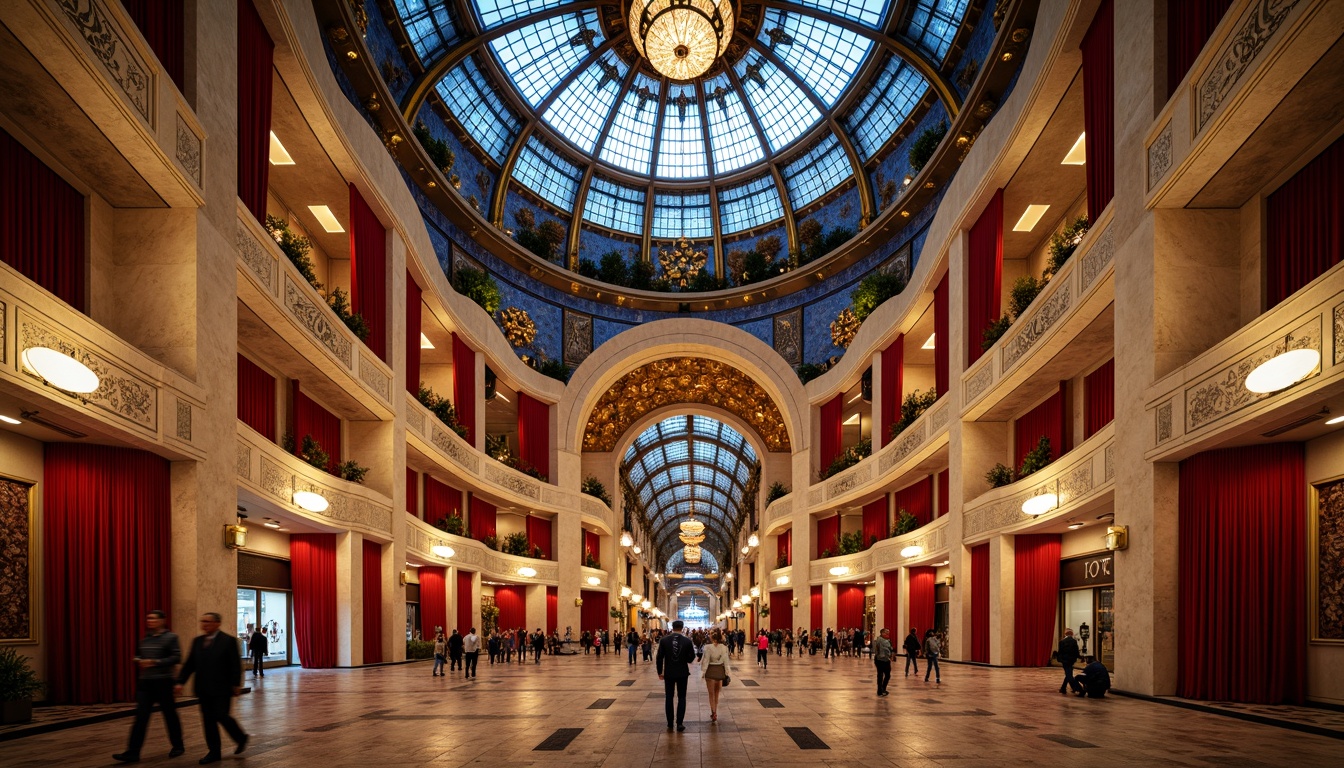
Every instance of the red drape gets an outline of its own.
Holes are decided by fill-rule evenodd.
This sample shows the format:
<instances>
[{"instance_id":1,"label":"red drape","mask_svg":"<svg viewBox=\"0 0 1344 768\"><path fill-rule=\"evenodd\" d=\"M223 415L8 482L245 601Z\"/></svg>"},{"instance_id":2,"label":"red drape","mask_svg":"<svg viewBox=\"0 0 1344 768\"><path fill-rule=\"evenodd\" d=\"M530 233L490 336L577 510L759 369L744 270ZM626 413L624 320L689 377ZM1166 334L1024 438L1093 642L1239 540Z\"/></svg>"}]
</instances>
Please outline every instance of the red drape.
<instances>
[{"instance_id":1,"label":"red drape","mask_svg":"<svg viewBox=\"0 0 1344 768\"><path fill-rule=\"evenodd\" d=\"M408 270L407 276L406 309L406 388L412 394L417 394L421 378L421 344L422 322L422 291Z\"/></svg>"},{"instance_id":2,"label":"red drape","mask_svg":"<svg viewBox=\"0 0 1344 768\"><path fill-rule=\"evenodd\" d=\"M880 420L875 438L875 448L879 448L889 441L890 429L900 418L903 387L903 369L904 335L900 334L881 354L881 396L882 400Z\"/></svg>"},{"instance_id":3,"label":"red drape","mask_svg":"<svg viewBox=\"0 0 1344 768\"><path fill-rule=\"evenodd\" d=\"M295 438L295 448L296 456L301 451L304 436L311 435L321 448L329 454L328 471L332 473L342 460L341 423L339 418L311 399L301 391L300 382L296 380L292 382L293 400L293 426L291 431Z\"/></svg>"},{"instance_id":4,"label":"red drape","mask_svg":"<svg viewBox=\"0 0 1344 768\"><path fill-rule=\"evenodd\" d=\"M967 259L966 330L967 364L975 363L983 354L982 345L984 331L1002 316L1002 288L1003 192L1000 188L995 193L978 219L968 232L967 243Z\"/></svg>"},{"instance_id":5,"label":"red drape","mask_svg":"<svg viewBox=\"0 0 1344 768\"><path fill-rule=\"evenodd\" d=\"M1201 52L1230 5L1232 0L1167 0L1167 96L1171 97Z\"/></svg>"},{"instance_id":6,"label":"red drape","mask_svg":"<svg viewBox=\"0 0 1344 768\"><path fill-rule=\"evenodd\" d=\"M780 533L777 538L777 567L784 567L780 563L792 564L792 543L791 528Z\"/></svg>"},{"instance_id":7,"label":"red drape","mask_svg":"<svg viewBox=\"0 0 1344 768\"><path fill-rule=\"evenodd\" d=\"M475 352L455 334L452 334L453 344L452 356L453 360L453 402L459 422L467 429L466 441L476 447L475 430L477 391L475 377Z\"/></svg>"},{"instance_id":8,"label":"red drape","mask_svg":"<svg viewBox=\"0 0 1344 768\"><path fill-rule=\"evenodd\" d=\"M122 0L122 4L159 60L165 71L180 91L184 91L184 40L185 34L184 13L185 3L180 0Z\"/></svg>"},{"instance_id":9,"label":"red drape","mask_svg":"<svg viewBox=\"0 0 1344 768\"><path fill-rule=\"evenodd\" d=\"M990 658L989 626L990 616L990 554L988 543L971 548L971 608L970 659L975 662L988 663Z\"/></svg>"},{"instance_id":10,"label":"red drape","mask_svg":"<svg viewBox=\"0 0 1344 768\"><path fill-rule=\"evenodd\" d=\"M1272 308L1344 259L1344 139L1338 139L1267 198L1266 246L1267 305Z\"/></svg>"},{"instance_id":11,"label":"red drape","mask_svg":"<svg viewBox=\"0 0 1344 768\"><path fill-rule=\"evenodd\" d=\"M546 594L546 632L551 633L558 631L558 588L554 586L548 586Z\"/></svg>"},{"instance_id":12,"label":"red drape","mask_svg":"<svg viewBox=\"0 0 1344 768\"><path fill-rule=\"evenodd\" d=\"M1269 704L1302 703L1306 693L1306 528L1307 511L1304 446L1299 443L1279 443L1205 452L1181 462L1179 486L1179 643L1177 695L1195 699Z\"/></svg>"},{"instance_id":13,"label":"red drape","mask_svg":"<svg viewBox=\"0 0 1344 768\"><path fill-rule=\"evenodd\" d=\"M1084 378L1084 394L1085 400L1084 415L1085 438L1090 437L1111 422L1114 417L1114 359L1111 359Z\"/></svg>"},{"instance_id":14,"label":"red drape","mask_svg":"<svg viewBox=\"0 0 1344 768\"><path fill-rule=\"evenodd\" d=\"M436 524L443 518L449 516L462 517L462 492L452 486L445 484L426 474L424 478L424 504L423 519L432 524Z\"/></svg>"},{"instance_id":15,"label":"red drape","mask_svg":"<svg viewBox=\"0 0 1344 768\"><path fill-rule=\"evenodd\" d=\"M948 276L945 274L934 290L934 312L935 334L934 366L935 370L935 388L938 398L949 391L950 381L949 367L950 327L949 295Z\"/></svg>"},{"instance_id":16,"label":"red drape","mask_svg":"<svg viewBox=\"0 0 1344 768\"><path fill-rule=\"evenodd\" d=\"M1016 420L1014 430L1014 468L1020 468L1026 455L1037 446L1041 437L1047 437L1050 442L1052 461L1058 458L1069 450L1068 437L1066 426L1066 410L1068 406L1063 382L1056 393Z\"/></svg>"},{"instance_id":17,"label":"red drape","mask_svg":"<svg viewBox=\"0 0 1344 768\"><path fill-rule=\"evenodd\" d=\"M881 541L887 538L891 529L888 518L887 498L882 496L862 507L862 533L864 548L867 548L877 541Z\"/></svg>"},{"instance_id":18,"label":"red drape","mask_svg":"<svg viewBox=\"0 0 1344 768\"><path fill-rule=\"evenodd\" d=\"M909 568L909 617L910 627L917 628L922 639L924 631L934 627L935 617L935 588L936 568L929 566Z\"/></svg>"},{"instance_id":19,"label":"red drape","mask_svg":"<svg viewBox=\"0 0 1344 768\"><path fill-rule=\"evenodd\" d=\"M1059 599L1061 538L1058 533L1015 536L1014 627L1014 653L1016 666L1048 666L1056 635L1054 630Z\"/></svg>"},{"instance_id":20,"label":"red drape","mask_svg":"<svg viewBox=\"0 0 1344 768\"><path fill-rule=\"evenodd\" d=\"M608 593L603 591L587 590L581 590L580 595L583 602L581 609L581 618L582 630L591 632L595 630L609 628L608 601Z\"/></svg>"},{"instance_id":21,"label":"red drape","mask_svg":"<svg viewBox=\"0 0 1344 768\"><path fill-rule=\"evenodd\" d=\"M810 589L810 621L811 625L808 629L815 629L822 628L824 620L823 611L823 594L821 585L812 585Z\"/></svg>"},{"instance_id":22,"label":"red drape","mask_svg":"<svg viewBox=\"0 0 1344 768\"><path fill-rule=\"evenodd\" d=\"M933 476L928 476L907 487L896 492L894 499L894 505L897 515L903 509L913 515L918 521L920 526L928 524L933 518Z\"/></svg>"},{"instance_id":23,"label":"red drape","mask_svg":"<svg viewBox=\"0 0 1344 768\"><path fill-rule=\"evenodd\" d=\"M386 231L378 218L354 185L349 184L350 213L351 301L352 311L361 315L370 329L365 345L382 360L387 360L387 282Z\"/></svg>"},{"instance_id":24,"label":"red drape","mask_svg":"<svg viewBox=\"0 0 1344 768\"><path fill-rule=\"evenodd\" d=\"M865 595L863 586L855 584L837 584L837 628L861 628L863 624L864 601Z\"/></svg>"},{"instance_id":25,"label":"red drape","mask_svg":"<svg viewBox=\"0 0 1344 768\"><path fill-rule=\"evenodd\" d=\"M817 539L816 546L818 557L822 557L825 552L829 551L832 556L838 552L838 539L840 532L840 515L834 516L817 521Z\"/></svg>"},{"instance_id":26,"label":"red drape","mask_svg":"<svg viewBox=\"0 0 1344 768\"><path fill-rule=\"evenodd\" d=\"M447 567L429 566L419 568L421 632L422 639L432 642L435 638L436 628L442 628L446 636L451 634L447 619Z\"/></svg>"},{"instance_id":27,"label":"red drape","mask_svg":"<svg viewBox=\"0 0 1344 768\"><path fill-rule=\"evenodd\" d=\"M408 467L406 470L406 511L411 515L415 517L422 518L420 509L419 474L416 470Z\"/></svg>"},{"instance_id":28,"label":"red drape","mask_svg":"<svg viewBox=\"0 0 1344 768\"><path fill-rule=\"evenodd\" d=\"M238 80L238 126L237 177L238 196L260 223L266 219L272 103L274 44L251 0L239 0L237 4L238 27L237 48Z\"/></svg>"},{"instance_id":29,"label":"red drape","mask_svg":"<svg viewBox=\"0 0 1344 768\"><path fill-rule=\"evenodd\" d=\"M787 590L773 591L769 593L769 601L770 613L769 620L771 628L781 630L793 628L793 612L792 601L793 593L791 589Z\"/></svg>"},{"instance_id":30,"label":"red drape","mask_svg":"<svg viewBox=\"0 0 1344 768\"><path fill-rule=\"evenodd\" d=\"M1114 190L1114 29L1112 0L1103 0L1080 46L1083 62L1084 118L1088 218L1094 223L1112 198Z\"/></svg>"},{"instance_id":31,"label":"red drape","mask_svg":"<svg viewBox=\"0 0 1344 768\"><path fill-rule=\"evenodd\" d=\"M477 606L473 598L473 586L474 576L473 572L459 570L457 574L456 583L457 592L456 596L457 602L457 628L461 634L465 635L469 629L476 625L476 621L479 614Z\"/></svg>"},{"instance_id":32,"label":"red drape","mask_svg":"<svg viewBox=\"0 0 1344 768\"><path fill-rule=\"evenodd\" d=\"M469 525L469 534L472 539L481 540L488 536L497 536L497 513L495 505L473 495L470 502Z\"/></svg>"},{"instance_id":33,"label":"red drape","mask_svg":"<svg viewBox=\"0 0 1344 768\"><path fill-rule=\"evenodd\" d=\"M842 426L844 402L842 393L820 407L820 423L819 470L825 471L842 451Z\"/></svg>"},{"instance_id":34,"label":"red drape","mask_svg":"<svg viewBox=\"0 0 1344 768\"><path fill-rule=\"evenodd\" d=\"M337 663L336 534L291 534L290 549L295 640L300 662L304 668L333 668Z\"/></svg>"},{"instance_id":35,"label":"red drape","mask_svg":"<svg viewBox=\"0 0 1344 768\"><path fill-rule=\"evenodd\" d=\"M882 626L890 630L894 642L899 635L899 592L900 570L882 572L883 600Z\"/></svg>"},{"instance_id":36,"label":"red drape","mask_svg":"<svg viewBox=\"0 0 1344 768\"><path fill-rule=\"evenodd\" d=\"M150 609L171 609L171 490L169 462L141 450L58 442L45 444L42 493L43 599L45 616L46 700L51 703L72 704L108 703L135 699L136 669L129 663L143 634L143 618ZM170 617L170 626L190 638L196 616ZM7 598L0 601L11 607L17 603Z\"/></svg>"},{"instance_id":37,"label":"red drape","mask_svg":"<svg viewBox=\"0 0 1344 768\"><path fill-rule=\"evenodd\" d=\"M85 241L84 197L0 127L0 260L79 311L85 311L87 265Z\"/></svg>"},{"instance_id":38,"label":"red drape","mask_svg":"<svg viewBox=\"0 0 1344 768\"><path fill-rule=\"evenodd\" d=\"M252 428L272 443L276 438L276 379L240 353L237 357L237 418Z\"/></svg>"},{"instance_id":39,"label":"red drape","mask_svg":"<svg viewBox=\"0 0 1344 768\"><path fill-rule=\"evenodd\" d=\"M550 405L544 402L531 397L525 393L518 392L517 418L520 459L535 467L544 477L551 478L550 457Z\"/></svg>"},{"instance_id":40,"label":"red drape","mask_svg":"<svg viewBox=\"0 0 1344 768\"><path fill-rule=\"evenodd\" d=\"M541 556L546 559L553 559L554 550L553 539L553 521L549 518L540 517L533 515L527 516L526 531L530 547L539 547L541 551Z\"/></svg>"},{"instance_id":41,"label":"red drape","mask_svg":"<svg viewBox=\"0 0 1344 768\"><path fill-rule=\"evenodd\" d=\"M527 623L525 597L525 586L503 586L495 586L495 605L499 609L498 624L499 630L525 628Z\"/></svg>"},{"instance_id":42,"label":"red drape","mask_svg":"<svg viewBox=\"0 0 1344 768\"><path fill-rule=\"evenodd\" d=\"M937 474L936 478L937 500L937 508L935 518L943 516L949 513L950 509L950 475L949 470L943 470Z\"/></svg>"},{"instance_id":43,"label":"red drape","mask_svg":"<svg viewBox=\"0 0 1344 768\"><path fill-rule=\"evenodd\" d=\"M600 540L600 536L597 532L584 530L582 543L585 561L588 555L600 563L601 559Z\"/></svg>"},{"instance_id":44,"label":"red drape","mask_svg":"<svg viewBox=\"0 0 1344 768\"><path fill-rule=\"evenodd\" d=\"M365 664L381 663L384 659L382 637L382 608L383 604L382 589L382 547L378 542L363 540L363 578L362 585L363 607L363 660Z\"/></svg>"}]
</instances>

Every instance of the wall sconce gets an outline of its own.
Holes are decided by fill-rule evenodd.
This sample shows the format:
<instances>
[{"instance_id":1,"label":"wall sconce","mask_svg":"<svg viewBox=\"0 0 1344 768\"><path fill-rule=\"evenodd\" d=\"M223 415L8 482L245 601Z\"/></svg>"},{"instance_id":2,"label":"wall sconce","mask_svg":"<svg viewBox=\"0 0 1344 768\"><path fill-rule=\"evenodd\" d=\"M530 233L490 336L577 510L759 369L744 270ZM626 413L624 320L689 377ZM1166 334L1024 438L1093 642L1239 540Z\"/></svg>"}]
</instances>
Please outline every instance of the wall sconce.
<instances>
[{"instance_id":1,"label":"wall sconce","mask_svg":"<svg viewBox=\"0 0 1344 768\"><path fill-rule=\"evenodd\" d=\"M583 600L580 596L580 598L575 598L574 603L576 607L581 607L583 604Z\"/></svg>"},{"instance_id":2,"label":"wall sconce","mask_svg":"<svg viewBox=\"0 0 1344 768\"><path fill-rule=\"evenodd\" d=\"M1128 548L1128 526L1121 526L1108 526L1105 538L1105 547L1110 551L1119 551Z\"/></svg>"},{"instance_id":3,"label":"wall sconce","mask_svg":"<svg viewBox=\"0 0 1344 768\"><path fill-rule=\"evenodd\" d=\"M601 583L601 579L595 576L591 576L587 578L587 583L591 586L599 586Z\"/></svg>"},{"instance_id":4,"label":"wall sconce","mask_svg":"<svg viewBox=\"0 0 1344 768\"><path fill-rule=\"evenodd\" d=\"M400 585L407 585L409 582L409 574L406 570L399 571L399 581Z\"/></svg>"},{"instance_id":5,"label":"wall sconce","mask_svg":"<svg viewBox=\"0 0 1344 768\"><path fill-rule=\"evenodd\" d=\"M246 540L247 528L240 524L231 524L225 526L224 537L224 544L227 549L240 549L246 547Z\"/></svg>"},{"instance_id":6,"label":"wall sconce","mask_svg":"<svg viewBox=\"0 0 1344 768\"><path fill-rule=\"evenodd\" d=\"M953 574L949 574L949 575L945 577L944 582L947 587L951 588L955 586L955 577Z\"/></svg>"},{"instance_id":7,"label":"wall sconce","mask_svg":"<svg viewBox=\"0 0 1344 768\"><path fill-rule=\"evenodd\" d=\"M792 607L797 607L799 604L799 600L796 598L792 598L790 602Z\"/></svg>"},{"instance_id":8,"label":"wall sconce","mask_svg":"<svg viewBox=\"0 0 1344 768\"><path fill-rule=\"evenodd\" d=\"M759 597L760 593L759 587L753 586L749 591L750 595L753 599Z\"/></svg>"},{"instance_id":9,"label":"wall sconce","mask_svg":"<svg viewBox=\"0 0 1344 768\"><path fill-rule=\"evenodd\" d=\"M759 546L759 540L758 535L754 533L749 536L748 541L748 546L753 548Z\"/></svg>"}]
</instances>

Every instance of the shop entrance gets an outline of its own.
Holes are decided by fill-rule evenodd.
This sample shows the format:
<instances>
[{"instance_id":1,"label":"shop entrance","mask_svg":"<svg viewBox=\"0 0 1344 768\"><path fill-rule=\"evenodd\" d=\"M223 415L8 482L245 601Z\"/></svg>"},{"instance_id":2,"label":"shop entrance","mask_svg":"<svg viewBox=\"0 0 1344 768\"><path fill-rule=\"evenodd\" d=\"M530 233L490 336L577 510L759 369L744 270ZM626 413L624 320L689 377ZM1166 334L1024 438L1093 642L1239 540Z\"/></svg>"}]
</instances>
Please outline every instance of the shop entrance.
<instances>
[{"instance_id":1,"label":"shop entrance","mask_svg":"<svg viewBox=\"0 0 1344 768\"><path fill-rule=\"evenodd\" d=\"M1110 670L1114 671L1115 628L1114 611L1114 555L1106 552L1062 561L1061 567L1060 635L1065 628L1072 628L1083 656L1094 655Z\"/></svg>"}]
</instances>

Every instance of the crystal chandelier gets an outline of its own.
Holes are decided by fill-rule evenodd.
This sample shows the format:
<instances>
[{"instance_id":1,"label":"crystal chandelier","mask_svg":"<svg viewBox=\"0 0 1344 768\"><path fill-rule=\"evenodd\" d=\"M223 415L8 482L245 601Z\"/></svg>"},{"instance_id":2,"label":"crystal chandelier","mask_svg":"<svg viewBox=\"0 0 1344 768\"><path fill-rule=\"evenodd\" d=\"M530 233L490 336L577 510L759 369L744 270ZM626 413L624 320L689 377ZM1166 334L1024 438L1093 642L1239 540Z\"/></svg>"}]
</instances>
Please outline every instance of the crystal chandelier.
<instances>
[{"instance_id":1,"label":"crystal chandelier","mask_svg":"<svg viewBox=\"0 0 1344 768\"><path fill-rule=\"evenodd\" d=\"M684 547L684 559L687 564L700 564L702 551L700 546L696 545L688 545Z\"/></svg>"},{"instance_id":2,"label":"crystal chandelier","mask_svg":"<svg viewBox=\"0 0 1344 768\"><path fill-rule=\"evenodd\" d=\"M635 45L660 73L675 81L689 81L705 73L714 61L726 51L733 32L734 16L730 0L633 0L629 15L629 25Z\"/></svg>"}]
</instances>

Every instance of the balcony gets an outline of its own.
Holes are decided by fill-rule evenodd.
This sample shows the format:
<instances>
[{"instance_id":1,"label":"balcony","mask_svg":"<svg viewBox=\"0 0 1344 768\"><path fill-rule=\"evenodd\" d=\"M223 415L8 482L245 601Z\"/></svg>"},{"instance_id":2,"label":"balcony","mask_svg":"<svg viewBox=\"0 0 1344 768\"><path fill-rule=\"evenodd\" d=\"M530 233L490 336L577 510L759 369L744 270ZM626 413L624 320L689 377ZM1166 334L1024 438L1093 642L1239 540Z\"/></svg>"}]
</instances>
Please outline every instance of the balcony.
<instances>
[{"instance_id":1,"label":"balcony","mask_svg":"<svg viewBox=\"0 0 1344 768\"><path fill-rule=\"evenodd\" d=\"M767 533L774 533L776 528L790 520L793 510L793 494L789 493L775 500L768 505L762 517L762 532Z\"/></svg>"},{"instance_id":2,"label":"balcony","mask_svg":"<svg viewBox=\"0 0 1344 768\"><path fill-rule=\"evenodd\" d=\"M812 486L808 492L808 506L810 510L854 502L861 497L895 486L893 482L933 458L935 453L946 443L950 410L945 398L939 400L896 438L885 445L875 454L838 474Z\"/></svg>"},{"instance_id":3,"label":"balcony","mask_svg":"<svg viewBox=\"0 0 1344 768\"><path fill-rule=\"evenodd\" d=\"M827 582L837 583L873 578L877 573L908 565L918 565L934 556L945 555L949 549L948 532L950 516L943 516L909 533L879 541L867 550L852 554L813 560L810 565L809 575L811 584ZM920 545L923 551L919 558L907 558L901 555L901 550L912 545ZM847 570L837 573L831 571L842 568Z\"/></svg>"},{"instance_id":4,"label":"balcony","mask_svg":"<svg viewBox=\"0 0 1344 768\"><path fill-rule=\"evenodd\" d=\"M490 549L480 542L469 538L448 534L421 520L407 518L407 551L418 554L425 563L456 567L481 573L485 579L503 581L513 584L541 584L554 586L558 584L559 566L553 561L510 555ZM433 554L431 548L441 540L455 551L451 558L441 558ZM536 571L536 576L526 577L519 573L519 568L530 567ZM605 578L605 572L597 572Z\"/></svg>"}]
</instances>

